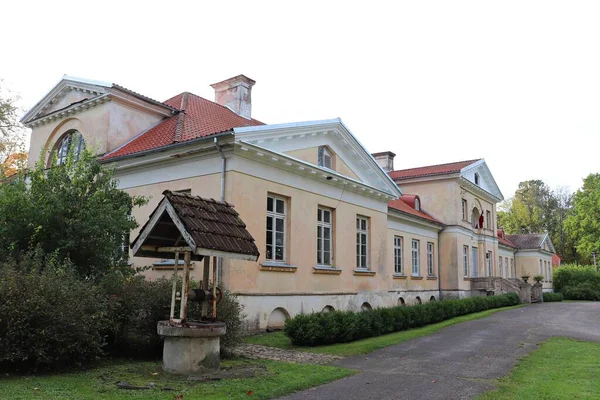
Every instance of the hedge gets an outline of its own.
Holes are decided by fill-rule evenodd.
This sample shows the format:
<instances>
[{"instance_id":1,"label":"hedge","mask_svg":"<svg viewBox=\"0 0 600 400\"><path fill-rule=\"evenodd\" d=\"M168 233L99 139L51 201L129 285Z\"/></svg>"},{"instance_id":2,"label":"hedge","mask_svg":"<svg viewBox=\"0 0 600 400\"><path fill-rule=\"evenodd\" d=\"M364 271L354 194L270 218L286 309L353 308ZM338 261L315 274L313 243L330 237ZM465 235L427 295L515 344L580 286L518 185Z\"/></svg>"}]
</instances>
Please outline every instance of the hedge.
<instances>
[{"instance_id":1,"label":"hedge","mask_svg":"<svg viewBox=\"0 0 600 400\"><path fill-rule=\"evenodd\" d=\"M292 344L300 346L313 346L337 343L342 343L422 326L443 321L458 316L495 308L516 305L520 303L518 294L511 293L498 296L474 297L464 299L433 302L408 307L404 306L399 306L388 308L381 308L357 312L347 311L319 312L310 314L300 314L286 321L284 332L291 340Z\"/></svg>"},{"instance_id":2,"label":"hedge","mask_svg":"<svg viewBox=\"0 0 600 400\"><path fill-rule=\"evenodd\" d=\"M572 300L585 300L600 301L600 273L596 272L594 267L590 266L566 265L558 268L553 275L553 283L555 291L562 293L565 299Z\"/></svg>"},{"instance_id":3,"label":"hedge","mask_svg":"<svg viewBox=\"0 0 600 400\"><path fill-rule=\"evenodd\" d=\"M549 293L543 293L543 302L558 302L563 301L564 297L562 293L553 293L547 292Z\"/></svg>"}]
</instances>

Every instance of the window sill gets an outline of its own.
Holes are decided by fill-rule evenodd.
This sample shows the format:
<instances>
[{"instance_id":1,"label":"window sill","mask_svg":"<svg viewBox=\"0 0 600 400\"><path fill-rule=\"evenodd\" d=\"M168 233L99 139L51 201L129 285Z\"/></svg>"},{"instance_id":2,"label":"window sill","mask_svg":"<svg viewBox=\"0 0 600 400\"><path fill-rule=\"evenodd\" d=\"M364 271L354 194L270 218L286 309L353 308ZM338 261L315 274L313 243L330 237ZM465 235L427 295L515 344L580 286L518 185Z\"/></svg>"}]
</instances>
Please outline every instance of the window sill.
<instances>
[{"instance_id":1,"label":"window sill","mask_svg":"<svg viewBox=\"0 0 600 400\"><path fill-rule=\"evenodd\" d=\"M407 276L403 274L394 273L393 275L393 279L399 279L403 280L407 279Z\"/></svg>"},{"instance_id":2,"label":"window sill","mask_svg":"<svg viewBox=\"0 0 600 400\"><path fill-rule=\"evenodd\" d=\"M322 265L316 265L313 269L313 274L324 274L335 275L339 275L342 273L342 269L338 268L334 266Z\"/></svg>"},{"instance_id":3,"label":"window sill","mask_svg":"<svg viewBox=\"0 0 600 400\"><path fill-rule=\"evenodd\" d=\"M411 279L414 280L422 280L423 278L423 276L413 276L415 275L411 276Z\"/></svg>"},{"instance_id":4,"label":"window sill","mask_svg":"<svg viewBox=\"0 0 600 400\"><path fill-rule=\"evenodd\" d=\"M357 276L373 276L377 273L374 271L372 271L368 269L354 269L354 275Z\"/></svg>"},{"instance_id":5,"label":"window sill","mask_svg":"<svg viewBox=\"0 0 600 400\"><path fill-rule=\"evenodd\" d=\"M289 264L278 262L266 261L260 264L260 269L261 271L284 272L291 273L295 273L297 269L297 267Z\"/></svg>"},{"instance_id":6,"label":"window sill","mask_svg":"<svg viewBox=\"0 0 600 400\"><path fill-rule=\"evenodd\" d=\"M425 279L430 280L436 280L438 279L437 276L427 276L427 278Z\"/></svg>"}]
</instances>

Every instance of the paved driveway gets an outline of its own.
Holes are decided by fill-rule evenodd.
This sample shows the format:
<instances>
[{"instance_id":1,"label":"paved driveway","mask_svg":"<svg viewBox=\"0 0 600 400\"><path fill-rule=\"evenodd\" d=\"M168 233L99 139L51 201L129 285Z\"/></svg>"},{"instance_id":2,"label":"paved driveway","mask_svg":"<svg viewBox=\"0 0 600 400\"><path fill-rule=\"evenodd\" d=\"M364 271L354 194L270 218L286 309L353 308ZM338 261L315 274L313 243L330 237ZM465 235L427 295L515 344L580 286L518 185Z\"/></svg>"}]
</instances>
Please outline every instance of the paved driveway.
<instances>
[{"instance_id":1,"label":"paved driveway","mask_svg":"<svg viewBox=\"0 0 600 400\"><path fill-rule=\"evenodd\" d=\"M535 304L525 307L499 312L483 319L463 323L446 328L429 336L385 348L366 355L347 358L333 364L360 370L360 374L282 398L291 400L308 399L365 399L467 399L493 388L493 379L507 375L516 363L518 358L536 348L537 344L552 336L566 336L583 340L600 341L600 302L582 302L578 303L555 303Z\"/></svg>"}]
</instances>

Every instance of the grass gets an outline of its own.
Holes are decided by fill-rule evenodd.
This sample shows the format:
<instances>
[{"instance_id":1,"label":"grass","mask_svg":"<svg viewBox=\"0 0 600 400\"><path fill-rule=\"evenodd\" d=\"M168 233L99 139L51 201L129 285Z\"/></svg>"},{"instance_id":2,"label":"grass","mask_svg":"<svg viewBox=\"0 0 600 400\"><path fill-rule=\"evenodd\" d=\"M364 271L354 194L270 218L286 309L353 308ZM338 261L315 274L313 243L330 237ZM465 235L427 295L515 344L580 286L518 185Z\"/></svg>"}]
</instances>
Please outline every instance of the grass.
<instances>
[{"instance_id":1,"label":"grass","mask_svg":"<svg viewBox=\"0 0 600 400\"><path fill-rule=\"evenodd\" d=\"M204 400L215 399L269 399L352 375L355 371L336 367L288 363L272 361L238 360L222 361L222 367L255 364L267 366L258 378L232 379L202 383L188 381L186 376L179 376L163 373L159 362L112 362L107 365L86 371L42 376L20 377L0 377L0 398L13 400L22 399L137 399L200 399ZM134 385L147 385L152 382L156 384L155 388L147 390L124 390L116 387L116 382L124 381Z\"/></svg>"},{"instance_id":2,"label":"grass","mask_svg":"<svg viewBox=\"0 0 600 400\"><path fill-rule=\"evenodd\" d=\"M310 347L300 347L292 345L290 339L281 332L269 333L247 337L245 341L249 343L281 348L284 349L292 349L317 353L323 353L341 356L348 356L364 354L392 345L397 344L412 339L426 336L447 327L459 323L479 319L500 311L521 307L524 305L518 305L516 306L493 309L454 318L434 324L429 325L419 328L396 332L376 337L369 338L346 343L340 343L329 345Z\"/></svg>"},{"instance_id":3,"label":"grass","mask_svg":"<svg viewBox=\"0 0 600 400\"><path fill-rule=\"evenodd\" d=\"M600 399L600 361L600 343L582 342L566 338L556 338L548 339L537 349L521 360L509 376L501 379L497 390L486 393L480 396L477 400L538 399Z\"/></svg>"}]
</instances>

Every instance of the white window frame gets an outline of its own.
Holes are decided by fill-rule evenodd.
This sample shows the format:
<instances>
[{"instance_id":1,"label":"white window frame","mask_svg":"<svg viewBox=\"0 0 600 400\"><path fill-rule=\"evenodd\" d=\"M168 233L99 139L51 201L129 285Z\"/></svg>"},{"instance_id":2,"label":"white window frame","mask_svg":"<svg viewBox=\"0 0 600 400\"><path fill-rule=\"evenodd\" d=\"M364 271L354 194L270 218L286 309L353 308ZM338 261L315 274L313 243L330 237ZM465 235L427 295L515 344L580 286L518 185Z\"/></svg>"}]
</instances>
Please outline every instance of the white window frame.
<instances>
[{"instance_id":1,"label":"white window frame","mask_svg":"<svg viewBox=\"0 0 600 400\"><path fill-rule=\"evenodd\" d=\"M411 254L412 276L419 276L420 270L420 241L416 239L412 239L411 244Z\"/></svg>"},{"instance_id":2,"label":"white window frame","mask_svg":"<svg viewBox=\"0 0 600 400\"><path fill-rule=\"evenodd\" d=\"M324 207L318 207L317 212L317 265L333 266L333 211L332 209ZM326 229L329 229L329 242L328 246L324 233ZM329 222L325 222L325 214L329 212ZM325 257L326 253L329 253L329 262L326 262ZM319 229L321 233L321 237L319 237Z\"/></svg>"},{"instance_id":3,"label":"white window frame","mask_svg":"<svg viewBox=\"0 0 600 400\"><path fill-rule=\"evenodd\" d=\"M403 252L403 236L394 236L394 274L404 275Z\"/></svg>"},{"instance_id":4,"label":"white window frame","mask_svg":"<svg viewBox=\"0 0 600 400\"><path fill-rule=\"evenodd\" d=\"M272 220L271 241L271 245L269 245L267 240L265 244L265 248L271 247L271 258L268 258L268 251L265 251L265 256L268 261L286 263L287 235L287 199L283 197L269 194L267 197L267 222L270 217ZM276 232L277 234L276 225L278 219L282 220L283 226L283 231L282 229L283 236L282 245L276 245ZM283 202L283 213L277 211L277 202ZM282 255L281 259L277 258L277 247L282 247ZM273 203L273 210L269 211L268 208L268 199L272 199ZM270 234L267 228L265 231L267 236ZM266 229L268 226L268 221L267 223Z\"/></svg>"},{"instance_id":5,"label":"white window frame","mask_svg":"<svg viewBox=\"0 0 600 400\"><path fill-rule=\"evenodd\" d=\"M427 262L428 276L433 276L435 275L434 266L434 243L432 242L427 242Z\"/></svg>"},{"instance_id":6,"label":"white window frame","mask_svg":"<svg viewBox=\"0 0 600 400\"><path fill-rule=\"evenodd\" d=\"M85 146L85 142L82 135L79 131L75 130L71 130L66 132L59 141L56 150L56 164L57 166L65 164L67 160L68 156L71 151L73 152L74 160L78 161ZM77 146L74 149L73 146Z\"/></svg>"},{"instance_id":7,"label":"white window frame","mask_svg":"<svg viewBox=\"0 0 600 400\"><path fill-rule=\"evenodd\" d=\"M506 276L507 278L512 277L512 270L509 270L509 266L508 257L505 257L504 260Z\"/></svg>"},{"instance_id":8,"label":"white window frame","mask_svg":"<svg viewBox=\"0 0 600 400\"><path fill-rule=\"evenodd\" d=\"M357 226L356 227L357 240L356 241L356 254L357 258L356 263L356 269L369 269L369 218L362 216L357 216L356 219ZM363 244L362 238L365 239ZM363 226L363 221L364 223L364 229Z\"/></svg>"},{"instance_id":9,"label":"white window frame","mask_svg":"<svg viewBox=\"0 0 600 400\"><path fill-rule=\"evenodd\" d=\"M514 258L511 258L510 260L510 264L511 272L513 275L513 277L516 277L516 268L514 264Z\"/></svg>"},{"instance_id":10,"label":"white window frame","mask_svg":"<svg viewBox=\"0 0 600 400\"><path fill-rule=\"evenodd\" d=\"M420 211L421 209L420 205L420 201L419 198L415 198L414 203L414 208L416 211Z\"/></svg>"},{"instance_id":11,"label":"white window frame","mask_svg":"<svg viewBox=\"0 0 600 400\"><path fill-rule=\"evenodd\" d=\"M492 229L491 222L491 212L488 210L487 209L485 213L486 223L486 228L488 229Z\"/></svg>"},{"instance_id":12,"label":"white window frame","mask_svg":"<svg viewBox=\"0 0 600 400\"><path fill-rule=\"evenodd\" d=\"M332 153L327 146L320 146L318 149L318 166L321 167L329 169L333 169L333 158ZM329 160L329 165L325 165L327 164L326 160Z\"/></svg>"},{"instance_id":13,"label":"white window frame","mask_svg":"<svg viewBox=\"0 0 600 400\"><path fill-rule=\"evenodd\" d=\"M469 255L470 249L468 245L463 245L463 268L464 276L467 277L469 276Z\"/></svg>"},{"instance_id":14,"label":"white window frame","mask_svg":"<svg viewBox=\"0 0 600 400\"><path fill-rule=\"evenodd\" d=\"M468 204L466 199L462 198L461 206L462 208L462 218L464 221L468 221Z\"/></svg>"},{"instance_id":15,"label":"white window frame","mask_svg":"<svg viewBox=\"0 0 600 400\"><path fill-rule=\"evenodd\" d=\"M486 254L487 269L488 277L494 276L493 275L493 258L492 251L487 251Z\"/></svg>"},{"instance_id":16,"label":"white window frame","mask_svg":"<svg viewBox=\"0 0 600 400\"><path fill-rule=\"evenodd\" d=\"M499 256L499 275L500 277L504 277L503 264L503 257L501 256Z\"/></svg>"}]
</instances>

